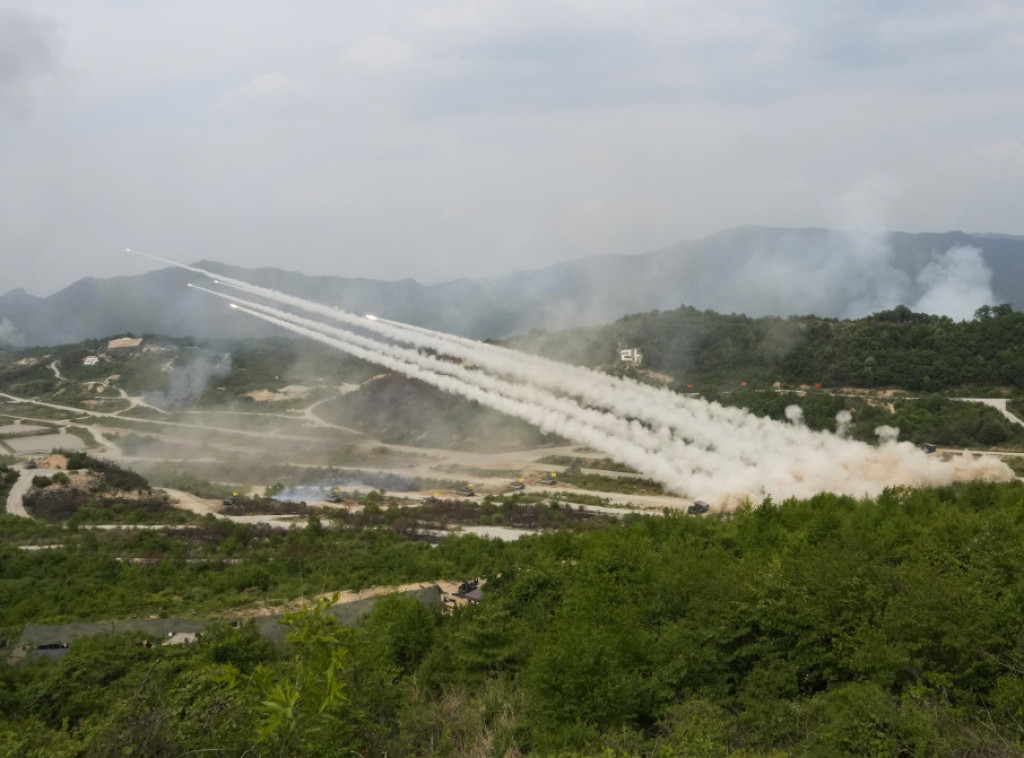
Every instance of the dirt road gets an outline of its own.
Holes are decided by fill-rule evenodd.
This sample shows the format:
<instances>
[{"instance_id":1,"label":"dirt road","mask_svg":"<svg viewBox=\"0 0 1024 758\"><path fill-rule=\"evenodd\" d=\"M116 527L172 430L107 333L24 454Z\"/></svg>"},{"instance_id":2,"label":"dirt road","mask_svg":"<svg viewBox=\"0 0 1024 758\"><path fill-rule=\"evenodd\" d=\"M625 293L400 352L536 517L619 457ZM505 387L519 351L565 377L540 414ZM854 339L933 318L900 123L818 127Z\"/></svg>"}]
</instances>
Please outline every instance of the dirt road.
<instances>
[{"instance_id":1,"label":"dirt road","mask_svg":"<svg viewBox=\"0 0 1024 758\"><path fill-rule=\"evenodd\" d=\"M58 470L44 469L24 470L22 465L13 467L21 472L19 479L14 485L9 493L6 506L8 513L25 518L32 518L24 508L24 495L31 489L33 476L53 476Z\"/></svg>"},{"instance_id":2,"label":"dirt road","mask_svg":"<svg viewBox=\"0 0 1024 758\"><path fill-rule=\"evenodd\" d=\"M170 497L173 505L177 508L201 515L213 514L216 515L218 511L218 504L216 500L204 499L190 493L179 490L167 488L162 488Z\"/></svg>"},{"instance_id":3,"label":"dirt road","mask_svg":"<svg viewBox=\"0 0 1024 758\"><path fill-rule=\"evenodd\" d=\"M1007 399L1003 398L955 398L963 402L974 402L988 405L997 409L1008 420L1012 423L1018 424L1024 426L1024 421L1008 411L1007 406Z\"/></svg>"},{"instance_id":4,"label":"dirt road","mask_svg":"<svg viewBox=\"0 0 1024 758\"><path fill-rule=\"evenodd\" d=\"M210 431L236 435L243 437L262 439L268 435L266 431L252 431L198 424L192 424L154 419L142 419L124 416L119 413L112 413L95 411L20 397L1 392L0 397L16 403L24 403L67 412L74 417L76 424L82 424L81 416L89 416L95 418L117 419L124 421L202 431ZM276 435L281 439L309 442L321 442L321 438L296 435Z\"/></svg>"}]
</instances>

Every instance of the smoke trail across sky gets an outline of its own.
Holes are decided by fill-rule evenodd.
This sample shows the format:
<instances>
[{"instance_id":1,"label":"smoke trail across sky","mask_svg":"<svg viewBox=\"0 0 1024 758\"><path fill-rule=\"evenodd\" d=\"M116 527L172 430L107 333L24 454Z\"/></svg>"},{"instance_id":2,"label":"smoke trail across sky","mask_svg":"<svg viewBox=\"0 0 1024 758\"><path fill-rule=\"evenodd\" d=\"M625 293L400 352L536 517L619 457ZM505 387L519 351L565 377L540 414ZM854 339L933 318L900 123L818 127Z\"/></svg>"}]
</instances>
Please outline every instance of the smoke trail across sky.
<instances>
[{"instance_id":1,"label":"smoke trail across sky","mask_svg":"<svg viewBox=\"0 0 1024 758\"><path fill-rule=\"evenodd\" d=\"M571 419L608 435L610 439L602 446L602 451L622 459L621 443L626 442L643 449L647 454L662 452L669 441L641 424L625 420L607 412L581 406L571 398L558 396L529 384L515 383L413 350L389 344L273 308L191 284L195 289L245 305L240 310L255 316L265 315L274 319L271 323L288 328L301 328L304 335L313 337L312 332L334 338L333 346L352 345L420 368L432 374L454 377L465 384L474 386L494 396L522 402L533 408L550 411L560 418ZM642 473L665 475L667 469L664 461L635 459ZM680 469L670 462L669 468L676 468L676 486L682 485L687 469ZM527 420L537 423L535 412ZM696 460L691 460L689 470L695 468ZM561 433L557 427L545 430Z\"/></svg>"},{"instance_id":2,"label":"smoke trail across sky","mask_svg":"<svg viewBox=\"0 0 1024 758\"><path fill-rule=\"evenodd\" d=\"M400 372L590 446L633 467L679 494L707 499L726 506L746 498L808 496L824 491L870 496L891 485L925 486L946 484L959 479L1007 479L1013 475L1003 463L993 458L975 459L965 454L947 463L889 435L879 447L808 429L794 410L789 424L755 416L743 411L493 345L384 319L367 319L342 310L157 257L147 256L209 277L218 284L351 325L385 338L378 340L240 298L214 293L243 304L239 311ZM394 342L412 345L471 362L475 371L414 350L397 346Z\"/></svg>"},{"instance_id":3,"label":"smoke trail across sky","mask_svg":"<svg viewBox=\"0 0 1024 758\"><path fill-rule=\"evenodd\" d=\"M720 435L708 432L710 424L739 424L748 431L753 417L744 411L677 395L667 391L586 369L444 333L369 316L361 317L338 308L317 303L194 267L131 250L129 251L209 277L216 282L277 302L321 315L374 332L393 340L428 348L472 362L480 367L554 391L579 397L586 402L630 418L640 419L654 427L681 433L688 444L719 447ZM727 448L739 459L759 451L746 449L757 442L748 436L738 435ZM764 419L764 424L771 429L773 422Z\"/></svg>"},{"instance_id":4,"label":"smoke trail across sky","mask_svg":"<svg viewBox=\"0 0 1024 758\"><path fill-rule=\"evenodd\" d=\"M523 401L431 369L419 361L414 362L402 360L382 349L372 349L307 328L245 306L235 305L235 309L344 351L354 356L421 380L438 388L527 421L547 432L554 433L576 440L614 457L674 489L685 489L686 483L682 475L668 460L654 455L628 440L619 439L567 413L547 408L540 404Z\"/></svg>"}]
</instances>

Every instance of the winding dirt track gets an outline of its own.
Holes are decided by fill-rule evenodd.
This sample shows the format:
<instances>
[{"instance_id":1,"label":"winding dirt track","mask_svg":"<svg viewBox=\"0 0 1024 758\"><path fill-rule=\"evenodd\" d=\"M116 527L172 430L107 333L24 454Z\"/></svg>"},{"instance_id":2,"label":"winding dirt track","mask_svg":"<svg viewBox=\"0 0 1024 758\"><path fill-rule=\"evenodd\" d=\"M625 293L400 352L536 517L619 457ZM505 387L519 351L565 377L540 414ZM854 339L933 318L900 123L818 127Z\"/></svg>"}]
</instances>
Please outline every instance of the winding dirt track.
<instances>
[{"instance_id":1,"label":"winding dirt track","mask_svg":"<svg viewBox=\"0 0 1024 758\"><path fill-rule=\"evenodd\" d=\"M33 476L52 476L57 470L45 469L24 470L23 466L16 466L15 469L20 471L20 477L9 492L6 505L6 509L9 514L26 518L32 518L24 508L24 495L31 489Z\"/></svg>"},{"instance_id":2,"label":"winding dirt track","mask_svg":"<svg viewBox=\"0 0 1024 758\"><path fill-rule=\"evenodd\" d=\"M1004 398L956 398L964 402L974 402L984 404L996 408L1010 422L1024 426L1024 421L1009 411L1007 407L1008 400Z\"/></svg>"}]
</instances>

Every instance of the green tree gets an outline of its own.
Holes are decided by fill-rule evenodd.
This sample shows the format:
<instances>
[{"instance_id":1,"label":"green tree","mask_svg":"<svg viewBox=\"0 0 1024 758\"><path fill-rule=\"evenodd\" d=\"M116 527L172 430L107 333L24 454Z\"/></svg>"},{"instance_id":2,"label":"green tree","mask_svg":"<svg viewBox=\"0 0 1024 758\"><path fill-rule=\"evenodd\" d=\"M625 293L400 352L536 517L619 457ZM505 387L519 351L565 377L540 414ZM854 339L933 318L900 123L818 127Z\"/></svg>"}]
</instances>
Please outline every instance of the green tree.
<instances>
[{"instance_id":1,"label":"green tree","mask_svg":"<svg viewBox=\"0 0 1024 758\"><path fill-rule=\"evenodd\" d=\"M285 614L282 622L291 627L286 638L295 651L292 659L275 665L258 664L248 677L232 664L225 665L225 676L229 687L241 697L257 715L256 742L272 756L322 756L349 755L352 749L352 725L346 710L347 698L343 677L346 661L346 650L341 646L342 630L329 611L332 600L323 599L304 610Z\"/></svg>"}]
</instances>

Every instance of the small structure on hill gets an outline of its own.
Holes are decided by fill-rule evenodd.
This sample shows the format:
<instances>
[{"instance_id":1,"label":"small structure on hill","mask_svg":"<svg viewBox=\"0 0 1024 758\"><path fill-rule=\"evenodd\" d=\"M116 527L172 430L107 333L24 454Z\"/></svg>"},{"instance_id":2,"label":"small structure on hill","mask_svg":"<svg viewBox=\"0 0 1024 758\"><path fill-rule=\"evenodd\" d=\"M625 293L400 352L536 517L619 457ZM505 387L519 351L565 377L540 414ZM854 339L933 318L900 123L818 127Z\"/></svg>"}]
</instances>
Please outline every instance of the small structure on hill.
<instances>
[{"instance_id":1,"label":"small structure on hill","mask_svg":"<svg viewBox=\"0 0 1024 758\"><path fill-rule=\"evenodd\" d=\"M138 350L142 347L143 338L137 338L126 337L110 340L107 345L107 350L111 352L115 351L122 352L133 352Z\"/></svg>"}]
</instances>

